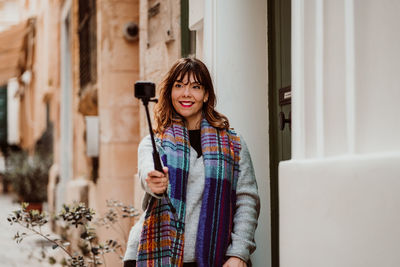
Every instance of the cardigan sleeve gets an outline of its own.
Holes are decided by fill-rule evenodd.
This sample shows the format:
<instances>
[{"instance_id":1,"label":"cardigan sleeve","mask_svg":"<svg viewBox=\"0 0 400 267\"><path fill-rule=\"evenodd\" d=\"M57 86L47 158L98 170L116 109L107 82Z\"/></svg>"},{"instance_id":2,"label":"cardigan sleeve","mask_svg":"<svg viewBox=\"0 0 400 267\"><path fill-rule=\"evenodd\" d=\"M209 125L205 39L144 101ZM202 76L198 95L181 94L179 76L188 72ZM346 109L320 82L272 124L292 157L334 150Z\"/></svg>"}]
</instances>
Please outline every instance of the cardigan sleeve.
<instances>
[{"instance_id":1,"label":"cardigan sleeve","mask_svg":"<svg viewBox=\"0 0 400 267\"><path fill-rule=\"evenodd\" d=\"M233 227L231 235L231 243L228 248L226 254L228 256L233 256L238 257L247 262L249 259L251 253L253 253L256 248L254 237L256 228L258 223L258 218L260 210L260 202L256 180L253 166L248 148L242 137L240 137L241 142L241 146L239 166L240 171L236 191L236 209L233 220Z\"/></svg>"}]
</instances>

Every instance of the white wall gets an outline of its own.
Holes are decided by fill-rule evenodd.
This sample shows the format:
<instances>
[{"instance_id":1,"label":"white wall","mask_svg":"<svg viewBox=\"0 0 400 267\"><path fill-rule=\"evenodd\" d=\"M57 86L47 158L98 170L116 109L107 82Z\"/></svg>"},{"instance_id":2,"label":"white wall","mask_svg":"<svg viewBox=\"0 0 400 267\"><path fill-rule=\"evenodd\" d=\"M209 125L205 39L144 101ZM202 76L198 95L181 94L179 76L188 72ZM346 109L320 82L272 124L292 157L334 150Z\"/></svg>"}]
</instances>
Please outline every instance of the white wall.
<instances>
[{"instance_id":1,"label":"white wall","mask_svg":"<svg viewBox=\"0 0 400 267\"><path fill-rule=\"evenodd\" d=\"M203 54L204 40L203 36L204 26L204 11L205 1L203 0L189 0L189 29L192 31L196 31L196 58L203 60Z\"/></svg>"},{"instance_id":2,"label":"white wall","mask_svg":"<svg viewBox=\"0 0 400 267\"><path fill-rule=\"evenodd\" d=\"M13 25L17 24L20 21L21 17L20 10L19 12L18 0L10 0L6 1L2 0L0 6L0 32L8 28Z\"/></svg>"},{"instance_id":3,"label":"white wall","mask_svg":"<svg viewBox=\"0 0 400 267\"><path fill-rule=\"evenodd\" d=\"M61 86L60 121L61 129L60 144L61 142L60 151L60 181L57 186L56 201L56 208L57 212L61 210L63 204L66 200L66 193L68 182L72 179L73 173L73 131L72 108L72 102L73 98L72 91L72 86L71 47L70 49L71 41L71 13L72 1L70 0L66 0L63 5L60 25L61 29L61 43L60 41L61 49Z\"/></svg>"},{"instance_id":4,"label":"white wall","mask_svg":"<svg viewBox=\"0 0 400 267\"><path fill-rule=\"evenodd\" d=\"M266 1L260 0L254 0L250 5L247 1L231 0L216 1L206 0L204 7L204 48L203 53L206 63L213 75L218 101L217 109L229 117L232 127L242 134L250 150L256 173L261 201L261 212L256 235L257 249L251 258L255 266L270 266L271 257L270 234L269 152L268 120L267 47L267 25L266 14L267 10Z\"/></svg>"},{"instance_id":5,"label":"white wall","mask_svg":"<svg viewBox=\"0 0 400 267\"><path fill-rule=\"evenodd\" d=\"M18 89L18 81L14 78L9 80L7 87L7 123L8 133L7 140L8 144L19 144L20 140L19 125L19 97L15 97L16 93Z\"/></svg>"},{"instance_id":6,"label":"white wall","mask_svg":"<svg viewBox=\"0 0 400 267\"><path fill-rule=\"evenodd\" d=\"M319 0L315 1L292 1L292 59L293 89L292 160L280 163L280 267L346 266L400 266L399 242L400 238L399 222L400 194L400 125L398 100L400 96L398 71L400 67L400 36L398 32L398 15L400 11L400 3L396 0L348 0L328 1Z\"/></svg>"}]
</instances>

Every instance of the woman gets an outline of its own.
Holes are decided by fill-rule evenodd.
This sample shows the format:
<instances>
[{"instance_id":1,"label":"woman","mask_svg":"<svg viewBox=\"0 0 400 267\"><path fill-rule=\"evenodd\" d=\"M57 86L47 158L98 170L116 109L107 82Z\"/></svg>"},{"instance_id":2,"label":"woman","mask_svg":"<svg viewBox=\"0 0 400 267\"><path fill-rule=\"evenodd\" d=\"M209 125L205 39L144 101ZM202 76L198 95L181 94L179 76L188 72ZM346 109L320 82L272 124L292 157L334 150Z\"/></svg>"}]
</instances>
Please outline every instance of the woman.
<instances>
[{"instance_id":1,"label":"woman","mask_svg":"<svg viewBox=\"0 0 400 267\"><path fill-rule=\"evenodd\" d=\"M143 202L144 214L131 230L123 266L204 266L227 267L246 266L250 255L255 249L254 234L259 213L259 200L254 172L247 146L242 138L229 128L229 120L215 110L216 99L211 78L206 66L199 60L194 58L185 58L177 61L171 68L161 85L159 101L155 108L155 119L158 127L155 129L157 146L164 166L163 172L154 171L151 140L149 136L143 139L139 146L138 153L139 176L143 188L146 192Z\"/></svg>"}]
</instances>

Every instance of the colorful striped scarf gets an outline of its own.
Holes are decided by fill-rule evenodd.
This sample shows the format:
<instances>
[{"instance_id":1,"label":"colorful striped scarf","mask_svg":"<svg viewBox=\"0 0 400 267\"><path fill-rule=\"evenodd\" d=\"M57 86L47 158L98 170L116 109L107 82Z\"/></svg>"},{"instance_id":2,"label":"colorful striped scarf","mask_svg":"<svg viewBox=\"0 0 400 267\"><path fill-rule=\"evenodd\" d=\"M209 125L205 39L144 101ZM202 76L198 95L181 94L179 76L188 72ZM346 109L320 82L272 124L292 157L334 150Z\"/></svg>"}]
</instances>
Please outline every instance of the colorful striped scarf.
<instances>
[{"instance_id":1,"label":"colorful striped scarf","mask_svg":"<svg viewBox=\"0 0 400 267\"><path fill-rule=\"evenodd\" d=\"M201 142L205 171L205 184L202 201L196 244L196 259L198 266L206 267L211 266L219 267L226 261L225 253L231 241L231 235L236 199L236 187L239 170L240 139L233 130L215 129L204 118L201 123ZM163 163L169 170L169 181L168 192L169 198L177 213L173 213L166 198L158 199L152 198L146 212L138 250L137 266L162 266L179 267L183 266L184 231L186 191L190 161L190 148L188 132L187 128L179 124L172 124L157 141Z\"/></svg>"}]
</instances>

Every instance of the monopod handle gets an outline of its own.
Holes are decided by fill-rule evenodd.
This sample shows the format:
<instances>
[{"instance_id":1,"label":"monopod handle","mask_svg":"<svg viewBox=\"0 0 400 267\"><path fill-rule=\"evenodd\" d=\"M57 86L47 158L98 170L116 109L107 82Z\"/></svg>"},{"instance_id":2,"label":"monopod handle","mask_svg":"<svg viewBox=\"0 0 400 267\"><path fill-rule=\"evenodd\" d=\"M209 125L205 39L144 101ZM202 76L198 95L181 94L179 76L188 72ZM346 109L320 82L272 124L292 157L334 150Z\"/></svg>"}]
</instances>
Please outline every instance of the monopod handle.
<instances>
[{"instance_id":1,"label":"monopod handle","mask_svg":"<svg viewBox=\"0 0 400 267\"><path fill-rule=\"evenodd\" d=\"M159 154L157 150L155 150L157 149L153 150L153 156L154 166L155 170L159 171L163 173L164 173L163 170ZM168 202L169 207L170 205L171 210L173 213L174 214L176 213L176 209L175 208L172 204L169 198L167 193L165 192L162 194L157 194L157 195L165 197Z\"/></svg>"},{"instance_id":2,"label":"monopod handle","mask_svg":"<svg viewBox=\"0 0 400 267\"><path fill-rule=\"evenodd\" d=\"M163 173L163 170L159 154L157 150L153 150L153 156L154 166L155 170L156 170Z\"/></svg>"}]
</instances>

